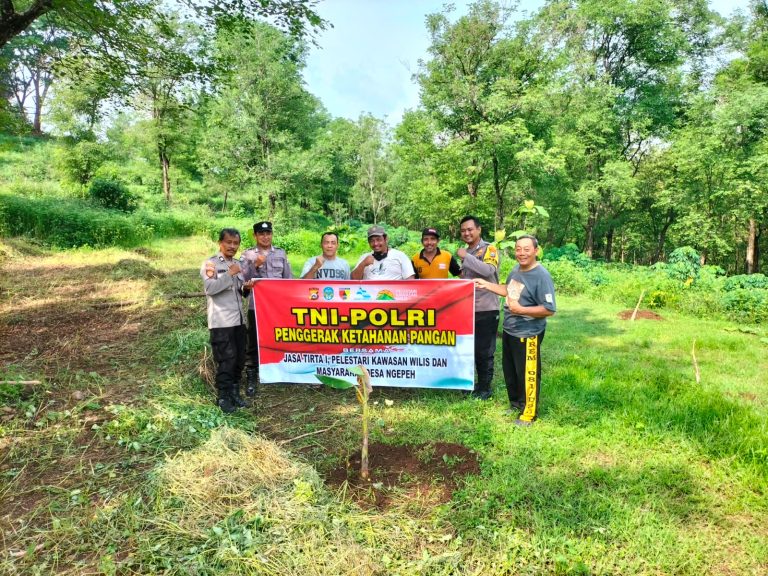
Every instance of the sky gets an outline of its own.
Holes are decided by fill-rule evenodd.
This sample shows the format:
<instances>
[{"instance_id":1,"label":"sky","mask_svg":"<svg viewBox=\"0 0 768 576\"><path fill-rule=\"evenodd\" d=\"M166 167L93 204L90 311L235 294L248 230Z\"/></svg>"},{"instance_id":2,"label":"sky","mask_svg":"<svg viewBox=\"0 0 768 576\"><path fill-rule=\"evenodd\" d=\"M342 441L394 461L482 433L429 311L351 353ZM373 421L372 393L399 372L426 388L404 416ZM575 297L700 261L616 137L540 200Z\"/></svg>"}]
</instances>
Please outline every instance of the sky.
<instances>
[{"instance_id":1,"label":"sky","mask_svg":"<svg viewBox=\"0 0 768 576\"><path fill-rule=\"evenodd\" d=\"M334 27L316 34L317 46L310 49L304 76L308 90L320 99L332 116L356 120L363 113L370 113L394 126L401 120L404 110L415 108L419 100L419 90L411 76L418 71L418 60L428 58L429 37L425 23L426 15L442 11L445 0L320 0L316 11L325 19L332 23ZM729 15L737 8L746 9L749 0L714 0L709 3L720 14ZM518 11L530 15L542 5L544 0L520 0ZM472 0L451 0L455 8L450 18L452 22L465 13Z\"/></svg>"}]
</instances>

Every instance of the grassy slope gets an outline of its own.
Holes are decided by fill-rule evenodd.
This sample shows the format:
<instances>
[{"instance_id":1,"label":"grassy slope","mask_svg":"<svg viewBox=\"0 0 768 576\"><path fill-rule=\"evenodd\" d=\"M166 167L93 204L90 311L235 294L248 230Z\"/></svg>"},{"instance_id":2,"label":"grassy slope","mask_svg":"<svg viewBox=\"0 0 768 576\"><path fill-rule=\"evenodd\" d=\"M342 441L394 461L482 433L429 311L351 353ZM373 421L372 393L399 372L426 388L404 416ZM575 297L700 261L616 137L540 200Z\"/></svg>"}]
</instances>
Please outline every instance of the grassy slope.
<instances>
[{"instance_id":1,"label":"grassy slope","mask_svg":"<svg viewBox=\"0 0 768 576\"><path fill-rule=\"evenodd\" d=\"M36 252L16 240L5 245L1 279L0 329L14 338L0 348L4 376L44 379L44 385L27 392L5 387L0 432L0 521L3 535L0 573L96 573L385 574L760 574L768 571L768 463L766 422L768 355L758 337L729 324L665 314L665 321L618 321L618 306L562 296L543 345L545 370L541 420L530 430L515 429L503 413L505 392L497 357L496 399L480 404L453 393L380 391L394 406L375 405L374 439L391 443L454 441L472 447L481 457L482 471L445 505L405 498L388 512L365 511L325 488L314 470L327 471L356 446L359 423L353 398L331 391L273 387L264 391L259 412L222 417L197 373L207 335L201 299L162 299L160 295L199 290L198 266L214 245L194 238L160 242L138 251ZM285 444L281 450L269 440L271 468L260 469L265 447L211 430L258 432ZM690 350L694 339L703 379L695 384ZM301 434L334 425L331 431L290 442ZM131 302L126 306L93 308L103 302ZM292 256L296 272L305 258Z\"/></svg>"}]
</instances>

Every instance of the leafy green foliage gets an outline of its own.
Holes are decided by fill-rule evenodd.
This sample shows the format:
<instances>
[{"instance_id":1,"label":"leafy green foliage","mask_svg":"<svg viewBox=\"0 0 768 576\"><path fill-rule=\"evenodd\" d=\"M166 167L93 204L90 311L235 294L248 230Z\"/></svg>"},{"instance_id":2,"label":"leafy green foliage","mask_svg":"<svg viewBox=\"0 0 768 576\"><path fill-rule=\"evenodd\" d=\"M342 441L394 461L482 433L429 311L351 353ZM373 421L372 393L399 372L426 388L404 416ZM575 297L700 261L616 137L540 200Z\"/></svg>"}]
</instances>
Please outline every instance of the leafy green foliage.
<instances>
[{"instance_id":1,"label":"leafy green foliage","mask_svg":"<svg viewBox=\"0 0 768 576\"><path fill-rule=\"evenodd\" d=\"M76 142L68 142L56 148L54 157L56 166L65 181L84 186L92 179L96 171L108 159L108 151L103 144L88 139Z\"/></svg>"},{"instance_id":2,"label":"leafy green foliage","mask_svg":"<svg viewBox=\"0 0 768 576\"><path fill-rule=\"evenodd\" d=\"M119 210L125 212L133 212L136 208L136 198L131 193L126 185L119 181L100 178L93 178L88 189L88 194L90 198L105 208Z\"/></svg>"},{"instance_id":3,"label":"leafy green foliage","mask_svg":"<svg viewBox=\"0 0 768 576\"><path fill-rule=\"evenodd\" d=\"M686 246L675 249L669 256L667 271L672 278L682 282L693 282L698 278L701 265L701 256L691 247Z\"/></svg>"},{"instance_id":4,"label":"leafy green foliage","mask_svg":"<svg viewBox=\"0 0 768 576\"><path fill-rule=\"evenodd\" d=\"M724 293L722 297L722 304L725 309L734 319L743 321L759 323L762 322L768 322L768 289L740 288L735 288Z\"/></svg>"},{"instance_id":5,"label":"leafy green foliage","mask_svg":"<svg viewBox=\"0 0 768 576\"><path fill-rule=\"evenodd\" d=\"M759 273L746 275L738 275L729 277L724 281L723 288L728 291L739 289L757 289L768 290L768 276Z\"/></svg>"},{"instance_id":6,"label":"leafy green foliage","mask_svg":"<svg viewBox=\"0 0 768 576\"><path fill-rule=\"evenodd\" d=\"M169 237L206 231L213 225L210 221L176 216L170 213L156 214L143 211L138 211L130 215L119 212L95 208L79 201L71 200L30 198L0 193L0 229L5 234L34 238L46 245L64 248L83 246L137 246L155 237Z\"/></svg>"}]
</instances>

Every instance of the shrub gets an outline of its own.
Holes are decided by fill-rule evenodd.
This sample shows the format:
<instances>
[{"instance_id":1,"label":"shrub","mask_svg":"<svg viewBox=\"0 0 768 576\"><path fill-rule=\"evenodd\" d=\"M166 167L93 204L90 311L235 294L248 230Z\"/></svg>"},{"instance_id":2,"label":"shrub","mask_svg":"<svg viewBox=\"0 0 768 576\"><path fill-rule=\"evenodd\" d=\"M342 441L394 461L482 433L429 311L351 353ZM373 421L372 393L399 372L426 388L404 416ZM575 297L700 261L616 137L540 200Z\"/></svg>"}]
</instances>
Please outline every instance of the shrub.
<instances>
[{"instance_id":1,"label":"shrub","mask_svg":"<svg viewBox=\"0 0 768 576\"><path fill-rule=\"evenodd\" d=\"M552 277L557 291L566 294L576 295L585 293L589 288L591 283L586 273L569 260L565 259L561 259L546 263L546 267Z\"/></svg>"},{"instance_id":2,"label":"shrub","mask_svg":"<svg viewBox=\"0 0 768 576\"><path fill-rule=\"evenodd\" d=\"M106 208L119 210L125 212L130 212L136 209L136 199L122 182L116 180L112 180L100 178L94 178L89 187L88 194L90 198L102 206Z\"/></svg>"},{"instance_id":3,"label":"shrub","mask_svg":"<svg viewBox=\"0 0 768 576\"><path fill-rule=\"evenodd\" d=\"M584 268L592 266L594 263L589 257L581 252L576 245L572 243L569 243L561 247L550 248L546 251L544 253L542 260L546 261L565 260L572 262L578 266Z\"/></svg>"},{"instance_id":4,"label":"shrub","mask_svg":"<svg viewBox=\"0 0 768 576\"><path fill-rule=\"evenodd\" d=\"M665 307L669 304L671 299L672 299L671 294L663 290L653 290L646 299L646 304L651 308L660 308Z\"/></svg>"},{"instance_id":5,"label":"shrub","mask_svg":"<svg viewBox=\"0 0 768 576\"><path fill-rule=\"evenodd\" d=\"M737 288L733 290L724 292L722 296L722 301L723 307L734 320L759 323L768 321L768 289L759 289Z\"/></svg>"},{"instance_id":6,"label":"shrub","mask_svg":"<svg viewBox=\"0 0 768 576\"><path fill-rule=\"evenodd\" d=\"M321 233L310 231L301 230L294 232L290 232L286 234L275 234L274 244L285 250L290 254L316 254L320 252L320 239Z\"/></svg>"},{"instance_id":7,"label":"shrub","mask_svg":"<svg viewBox=\"0 0 768 576\"><path fill-rule=\"evenodd\" d=\"M402 250L401 246L408 242L409 238L409 232L407 228L403 226L397 227L387 227L386 225L382 224L388 232L387 231L388 246L392 248L398 248Z\"/></svg>"},{"instance_id":8,"label":"shrub","mask_svg":"<svg viewBox=\"0 0 768 576\"><path fill-rule=\"evenodd\" d=\"M730 277L726 279L723 286L724 290L729 291L740 289L768 289L768 277L759 273L748 275L738 275Z\"/></svg>"},{"instance_id":9,"label":"shrub","mask_svg":"<svg viewBox=\"0 0 768 576\"><path fill-rule=\"evenodd\" d=\"M106 146L97 142L85 140L79 142L62 145L55 150L54 157L56 167L66 181L85 186L93 177L96 171L107 159L109 154Z\"/></svg>"},{"instance_id":10,"label":"shrub","mask_svg":"<svg viewBox=\"0 0 768 576\"><path fill-rule=\"evenodd\" d=\"M113 246L133 247L141 244L152 238L176 236L207 232L208 228L217 224L203 219L180 216L170 213L154 213L144 211L132 214L128 214L92 207L80 201L72 200L28 198L0 193L0 230L4 234L38 239L46 245L67 248L87 245L96 247Z\"/></svg>"},{"instance_id":11,"label":"shrub","mask_svg":"<svg viewBox=\"0 0 768 576\"><path fill-rule=\"evenodd\" d=\"M689 283L695 281L699 276L699 272L701 268L701 259L699 254L692 247L684 246L674 250L670 255L668 260L669 264L667 271L670 277L683 283L687 282Z\"/></svg>"}]
</instances>

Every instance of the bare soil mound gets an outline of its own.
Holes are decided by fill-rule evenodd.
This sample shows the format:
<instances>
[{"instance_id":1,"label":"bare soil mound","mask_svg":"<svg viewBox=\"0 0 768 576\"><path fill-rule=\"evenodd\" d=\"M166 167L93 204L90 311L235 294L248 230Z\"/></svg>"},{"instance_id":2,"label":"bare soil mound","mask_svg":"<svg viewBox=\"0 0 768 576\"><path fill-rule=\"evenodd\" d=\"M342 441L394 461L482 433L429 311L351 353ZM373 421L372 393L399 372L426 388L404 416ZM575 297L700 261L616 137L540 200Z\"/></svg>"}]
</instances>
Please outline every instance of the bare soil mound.
<instances>
[{"instance_id":1,"label":"bare soil mound","mask_svg":"<svg viewBox=\"0 0 768 576\"><path fill-rule=\"evenodd\" d=\"M369 446L369 480L360 479L361 454L359 450L354 453L341 465L326 475L327 484L341 488L346 481L350 497L361 505L386 509L402 498L428 501L435 504L449 501L460 482L465 476L480 474L480 469L476 453L461 445L450 443L439 443L416 445L391 445L376 443Z\"/></svg>"}]
</instances>

